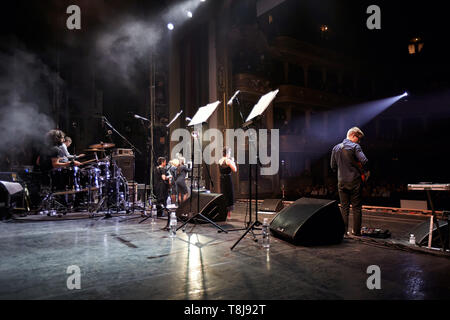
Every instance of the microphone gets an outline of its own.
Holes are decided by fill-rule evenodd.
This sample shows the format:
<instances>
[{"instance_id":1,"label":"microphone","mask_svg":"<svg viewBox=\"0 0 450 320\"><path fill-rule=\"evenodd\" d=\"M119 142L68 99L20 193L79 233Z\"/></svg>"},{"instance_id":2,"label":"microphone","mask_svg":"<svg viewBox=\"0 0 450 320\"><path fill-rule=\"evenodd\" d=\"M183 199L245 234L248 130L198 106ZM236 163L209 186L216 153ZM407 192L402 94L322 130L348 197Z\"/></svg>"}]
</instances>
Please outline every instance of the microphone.
<instances>
[{"instance_id":1,"label":"microphone","mask_svg":"<svg viewBox=\"0 0 450 320\"><path fill-rule=\"evenodd\" d=\"M134 114L134 118L143 120L148 121L149 121L149 120L143 117L136 114Z\"/></svg>"},{"instance_id":2,"label":"microphone","mask_svg":"<svg viewBox=\"0 0 450 320\"><path fill-rule=\"evenodd\" d=\"M232 105L233 101L240 92L240 90L237 90L236 92L231 98L228 102L227 105Z\"/></svg>"}]
</instances>

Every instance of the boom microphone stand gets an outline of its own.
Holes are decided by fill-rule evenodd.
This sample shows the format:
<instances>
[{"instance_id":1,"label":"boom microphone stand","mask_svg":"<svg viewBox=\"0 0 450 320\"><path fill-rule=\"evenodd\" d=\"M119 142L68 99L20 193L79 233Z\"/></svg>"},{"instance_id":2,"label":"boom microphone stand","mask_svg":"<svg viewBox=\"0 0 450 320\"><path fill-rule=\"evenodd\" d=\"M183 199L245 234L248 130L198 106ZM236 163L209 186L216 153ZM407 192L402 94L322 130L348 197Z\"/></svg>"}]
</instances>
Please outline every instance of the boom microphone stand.
<instances>
[{"instance_id":1,"label":"boom microphone stand","mask_svg":"<svg viewBox=\"0 0 450 320\"><path fill-rule=\"evenodd\" d=\"M229 229L226 231L231 232L245 230L248 228L252 220L252 182L251 184L252 178L252 164L249 164L249 199L248 203L249 215L249 220L248 224L246 221L246 226L245 228L241 228ZM239 112L242 122L243 126L245 123L245 121L243 116L242 111L241 105L238 96L241 90L237 90L233 96L230 99L227 104L229 106L233 105L233 101L236 100L238 106ZM252 142L250 136L249 137L249 143ZM221 233L220 229L218 232ZM242 128L245 129L245 127Z\"/></svg>"},{"instance_id":2,"label":"boom microphone stand","mask_svg":"<svg viewBox=\"0 0 450 320\"><path fill-rule=\"evenodd\" d=\"M113 178L115 183L116 201L116 207L117 205L116 211L118 214L120 204L119 197L120 199L119 190L119 178L120 174L117 169L117 165L115 161L113 161ZM119 132L118 132L105 116L102 116L102 121L114 132L124 141L130 146L133 151L142 154L142 152L136 147L126 138ZM109 215L109 197L110 181L107 181L107 196L106 194L107 199L108 213ZM133 205L132 210L134 213L135 207L135 196L133 196ZM126 203L124 207L126 211L128 211ZM135 171L133 167L133 177ZM105 201L105 199L102 199L101 202ZM100 205L97 210L102 206Z\"/></svg>"}]
</instances>

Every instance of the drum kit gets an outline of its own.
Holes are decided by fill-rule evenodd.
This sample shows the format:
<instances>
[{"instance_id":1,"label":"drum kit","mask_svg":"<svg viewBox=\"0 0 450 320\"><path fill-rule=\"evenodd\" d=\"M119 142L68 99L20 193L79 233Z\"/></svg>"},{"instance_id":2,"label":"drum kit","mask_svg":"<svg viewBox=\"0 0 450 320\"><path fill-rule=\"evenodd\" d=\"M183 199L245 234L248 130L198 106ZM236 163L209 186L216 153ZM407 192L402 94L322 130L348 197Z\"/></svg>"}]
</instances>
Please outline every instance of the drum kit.
<instances>
[{"instance_id":1,"label":"drum kit","mask_svg":"<svg viewBox=\"0 0 450 320\"><path fill-rule=\"evenodd\" d=\"M50 173L48 179L48 183L42 183L41 188L42 201L38 210L41 214L54 215L60 216L68 212L78 211L86 211L92 216L101 211L106 211L108 216L113 211L119 212L122 211L130 212L128 183L117 164L114 160L110 151L116 146L111 143L102 143L89 146L89 149L85 149L88 155L92 155L94 159L83 162L78 166L54 169Z\"/></svg>"}]
</instances>

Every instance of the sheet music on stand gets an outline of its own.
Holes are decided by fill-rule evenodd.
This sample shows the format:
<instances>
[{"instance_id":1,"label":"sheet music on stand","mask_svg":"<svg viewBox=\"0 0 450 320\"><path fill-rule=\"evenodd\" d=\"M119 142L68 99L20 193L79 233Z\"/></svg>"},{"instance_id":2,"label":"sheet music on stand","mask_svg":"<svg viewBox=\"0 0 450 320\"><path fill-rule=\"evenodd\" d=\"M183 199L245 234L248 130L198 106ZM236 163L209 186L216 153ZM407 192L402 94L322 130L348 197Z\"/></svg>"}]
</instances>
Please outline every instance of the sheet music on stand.
<instances>
[{"instance_id":1,"label":"sheet music on stand","mask_svg":"<svg viewBox=\"0 0 450 320\"><path fill-rule=\"evenodd\" d=\"M255 105L246 120L246 122L250 121L256 117L264 113L264 112L277 95L279 91L279 89L272 91L261 97L257 104Z\"/></svg>"},{"instance_id":2,"label":"sheet music on stand","mask_svg":"<svg viewBox=\"0 0 450 320\"><path fill-rule=\"evenodd\" d=\"M188 126L192 126L206 122L209 118L214 112L217 108L220 103L220 101L216 101L200 108L191 120Z\"/></svg>"}]
</instances>

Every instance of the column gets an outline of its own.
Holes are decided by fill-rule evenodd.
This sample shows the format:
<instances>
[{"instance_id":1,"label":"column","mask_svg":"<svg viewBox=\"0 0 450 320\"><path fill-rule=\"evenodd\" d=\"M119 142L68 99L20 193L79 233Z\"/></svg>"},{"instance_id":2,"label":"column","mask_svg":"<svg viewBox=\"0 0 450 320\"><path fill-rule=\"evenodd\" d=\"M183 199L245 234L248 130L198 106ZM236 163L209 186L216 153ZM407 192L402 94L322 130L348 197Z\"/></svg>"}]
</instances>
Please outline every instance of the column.
<instances>
[{"instance_id":1,"label":"column","mask_svg":"<svg viewBox=\"0 0 450 320\"><path fill-rule=\"evenodd\" d=\"M218 68L217 61L216 24L214 18L209 22L208 31L208 61L209 69L208 73L209 83L209 101L211 102L223 99L218 96L218 92L217 69ZM210 190L216 193L220 192L220 182L219 169L217 165L211 165L210 170L211 178L215 187ZM218 115L220 111L223 106L219 105L217 109L210 118L208 122L210 128L219 128L219 122Z\"/></svg>"}]
</instances>

